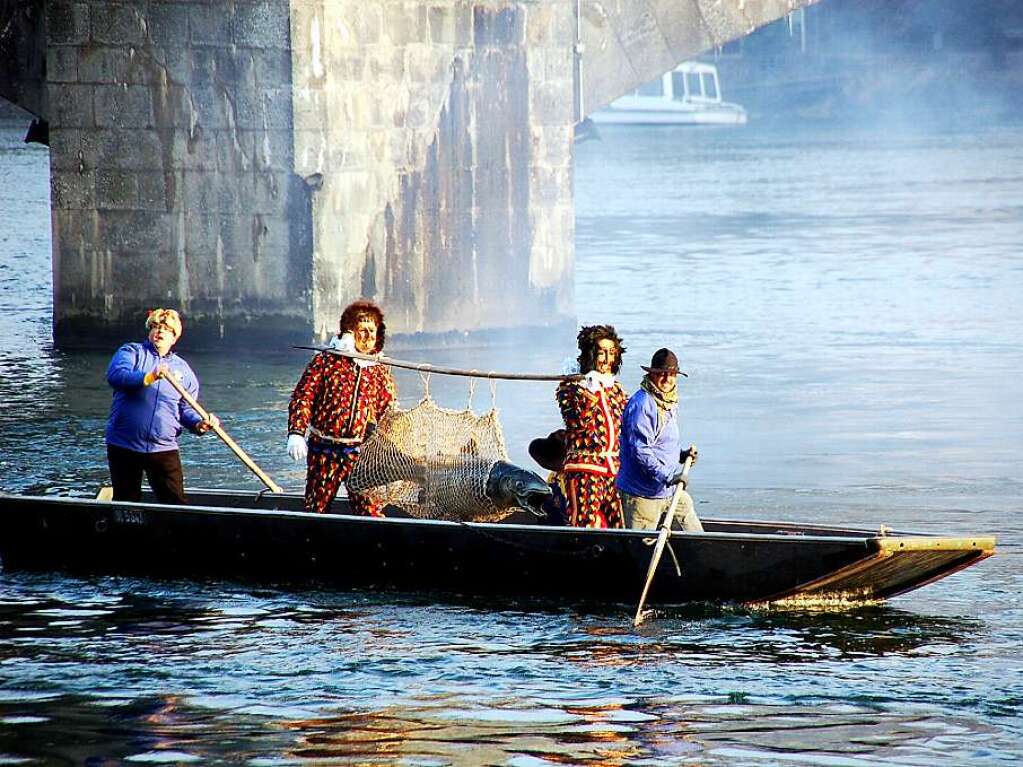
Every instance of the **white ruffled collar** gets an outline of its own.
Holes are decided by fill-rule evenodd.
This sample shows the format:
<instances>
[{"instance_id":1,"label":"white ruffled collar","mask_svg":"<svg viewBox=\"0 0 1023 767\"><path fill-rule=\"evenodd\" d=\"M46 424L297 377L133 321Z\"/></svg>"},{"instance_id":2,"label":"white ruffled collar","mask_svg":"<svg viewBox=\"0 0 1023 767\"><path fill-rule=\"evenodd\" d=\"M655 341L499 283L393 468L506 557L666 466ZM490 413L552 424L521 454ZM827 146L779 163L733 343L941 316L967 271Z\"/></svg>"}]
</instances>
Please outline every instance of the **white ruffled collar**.
<instances>
[{"instance_id":1,"label":"white ruffled collar","mask_svg":"<svg viewBox=\"0 0 1023 767\"><path fill-rule=\"evenodd\" d=\"M592 392L595 392L602 388L604 389L611 388L615 382L615 378L613 374L609 373L603 373L593 370L582 377L583 385Z\"/></svg>"},{"instance_id":2,"label":"white ruffled collar","mask_svg":"<svg viewBox=\"0 0 1023 767\"><path fill-rule=\"evenodd\" d=\"M353 333L346 333L340 336L335 335L328 344L328 348L334 349L345 352L360 353L356 351ZM362 368L367 368L379 364L374 361L360 359L352 357L352 361L358 366Z\"/></svg>"},{"instance_id":3,"label":"white ruffled collar","mask_svg":"<svg viewBox=\"0 0 1023 767\"><path fill-rule=\"evenodd\" d=\"M580 385L589 391L595 393L601 389L611 388L615 383L615 378L614 374L608 373L601 373L595 370L593 370L583 375L579 380ZM563 375L578 375L580 371L579 365L577 360L572 358L564 358L562 365L562 371Z\"/></svg>"}]
</instances>

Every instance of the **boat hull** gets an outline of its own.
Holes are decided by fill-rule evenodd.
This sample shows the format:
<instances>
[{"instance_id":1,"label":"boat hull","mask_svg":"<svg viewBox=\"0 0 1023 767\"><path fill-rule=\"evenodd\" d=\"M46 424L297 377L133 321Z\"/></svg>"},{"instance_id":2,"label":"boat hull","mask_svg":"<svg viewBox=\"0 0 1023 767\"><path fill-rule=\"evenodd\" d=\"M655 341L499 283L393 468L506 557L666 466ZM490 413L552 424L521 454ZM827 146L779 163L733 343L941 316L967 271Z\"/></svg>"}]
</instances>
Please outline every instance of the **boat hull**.
<instances>
[{"instance_id":1,"label":"boat hull","mask_svg":"<svg viewBox=\"0 0 1023 767\"><path fill-rule=\"evenodd\" d=\"M186 507L83 499L0 495L0 556L6 571L31 570L133 574L159 577L222 578L453 594L468 597L500 596L630 603L636 600L644 582L652 551L650 532L547 527L535 524L485 524L303 513L298 496L191 491L193 505ZM669 542L683 573L678 574L668 552L662 559L648 600L650 604L678 604L695 601L761 602L798 598L841 598L854 601L884 599L981 560L994 550L994 538L880 537L872 533L802 526L708 520L705 534L673 534ZM907 542L921 553L915 565L907 559Z\"/></svg>"},{"instance_id":2,"label":"boat hull","mask_svg":"<svg viewBox=\"0 0 1023 767\"><path fill-rule=\"evenodd\" d=\"M612 105L592 113L589 117L595 123L603 125L615 124L620 125L745 125L748 120L746 112L740 108L736 109L676 110L668 108L617 108Z\"/></svg>"}]
</instances>

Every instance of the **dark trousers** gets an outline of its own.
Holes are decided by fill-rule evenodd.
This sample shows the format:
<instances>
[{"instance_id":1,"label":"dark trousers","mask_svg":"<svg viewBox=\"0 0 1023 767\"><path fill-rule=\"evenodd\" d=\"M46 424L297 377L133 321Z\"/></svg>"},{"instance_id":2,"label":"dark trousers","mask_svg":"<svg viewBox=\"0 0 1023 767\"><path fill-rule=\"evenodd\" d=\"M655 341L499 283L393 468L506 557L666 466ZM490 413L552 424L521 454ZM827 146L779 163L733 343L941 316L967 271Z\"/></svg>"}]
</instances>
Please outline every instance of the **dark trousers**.
<instances>
[{"instance_id":1,"label":"dark trousers","mask_svg":"<svg viewBox=\"0 0 1023 767\"><path fill-rule=\"evenodd\" d=\"M159 503L183 505L187 503L183 485L183 473L179 452L175 450L152 453L143 453L107 444L108 463L113 489L113 500L135 502L141 501L141 480L144 472Z\"/></svg>"}]
</instances>

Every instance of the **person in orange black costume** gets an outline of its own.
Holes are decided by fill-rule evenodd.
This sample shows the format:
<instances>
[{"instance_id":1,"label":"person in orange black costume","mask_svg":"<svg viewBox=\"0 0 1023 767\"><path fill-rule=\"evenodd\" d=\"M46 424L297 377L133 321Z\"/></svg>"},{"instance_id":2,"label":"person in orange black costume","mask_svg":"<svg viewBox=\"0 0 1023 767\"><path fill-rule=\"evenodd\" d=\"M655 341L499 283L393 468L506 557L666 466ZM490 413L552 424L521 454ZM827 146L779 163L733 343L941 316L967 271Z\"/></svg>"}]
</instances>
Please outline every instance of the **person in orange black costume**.
<instances>
[{"instance_id":1,"label":"person in orange black costume","mask_svg":"<svg viewBox=\"0 0 1023 767\"><path fill-rule=\"evenodd\" d=\"M395 382L388 368L375 362L351 358L328 352L319 352L308 364L293 392L289 406L288 431L288 453L295 461L307 459L307 474L305 496L305 511L321 513L327 512L342 483L347 479L359 457L361 444L371 436L378 420L397 397ZM373 302L361 300L347 306L339 321L339 335L330 345L335 348L366 354L379 354L384 347L386 328L382 311ZM352 514L382 516L381 504L364 495L349 492Z\"/></svg>"},{"instance_id":2,"label":"person in orange black costume","mask_svg":"<svg viewBox=\"0 0 1023 767\"><path fill-rule=\"evenodd\" d=\"M580 354L578 358L581 377L562 381L558 386L556 396L565 425L567 450L564 466L564 484L568 508L568 524L572 526L624 528L624 522L620 500L615 488L615 479L619 466L619 437L622 415L628 396L614 377L620 368L625 348L612 325L583 326L577 337Z\"/></svg>"}]
</instances>

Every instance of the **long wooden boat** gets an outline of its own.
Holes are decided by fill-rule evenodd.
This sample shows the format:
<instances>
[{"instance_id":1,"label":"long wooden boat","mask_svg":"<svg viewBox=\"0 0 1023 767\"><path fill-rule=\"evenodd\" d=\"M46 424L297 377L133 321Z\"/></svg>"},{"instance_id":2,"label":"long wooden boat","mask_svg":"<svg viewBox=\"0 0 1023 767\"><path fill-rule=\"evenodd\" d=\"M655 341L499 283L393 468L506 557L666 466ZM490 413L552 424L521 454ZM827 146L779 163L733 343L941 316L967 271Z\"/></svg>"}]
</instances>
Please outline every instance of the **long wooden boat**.
<instances>
[{"instance_id":1,"label":"long wooden boat","mask_svg":"<svg viewBox=\"0 0 1023 767\"><path fill-rule=\"evenodd\" d=\"M350 516L344 499L335 500L336 513L320 515L301 512L301 496L285 493L191 490L189 506L115 502L99 499L0 494L0 553L5 571L30 570L138 574L160 577L254 579L266 582L437 592L465 596L499 596L634 603L644 583L654 539L650 531L581 529L517 523L488 524ZM794 600L856 602L881 600L915 589L983 560L995 551L993 536L948 537L787 523L707 519L704 534L673 533L654 580L647 604L662 605L701 601L756 603Z\"/></svg>"}]
</instances>

